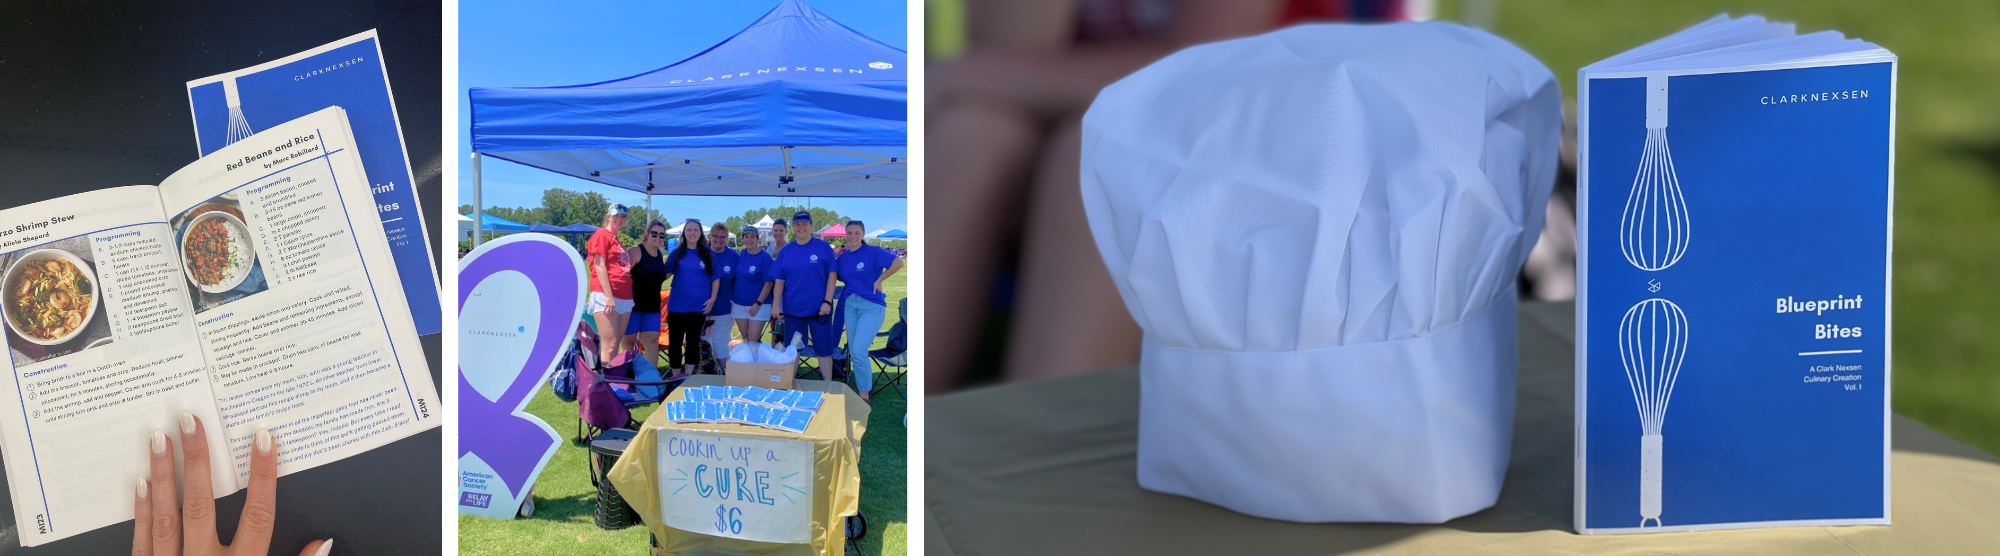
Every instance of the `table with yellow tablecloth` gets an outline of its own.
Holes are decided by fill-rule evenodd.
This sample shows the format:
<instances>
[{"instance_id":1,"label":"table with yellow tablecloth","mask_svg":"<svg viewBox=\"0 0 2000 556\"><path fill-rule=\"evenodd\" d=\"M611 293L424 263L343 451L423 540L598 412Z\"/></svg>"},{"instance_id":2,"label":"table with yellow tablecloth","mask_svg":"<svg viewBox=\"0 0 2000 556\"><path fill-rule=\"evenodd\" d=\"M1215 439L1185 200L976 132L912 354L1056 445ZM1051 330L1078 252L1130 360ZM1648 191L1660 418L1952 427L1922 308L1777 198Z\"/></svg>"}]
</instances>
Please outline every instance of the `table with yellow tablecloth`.
<instances>
[{"instance_id":1,"label":"table with yellow tablecloth","mask_svg":"<svg viewBox=\"0 0 2000 556\"><path fill-rule=\"evenodd\" d=\"M1144 554L1149 556L1234 554L1281 555L1358 554L2000 554L2000 459L1897 415L1892 425L1891 526L1803 527L1631 535L1585 536L1571 532L1572 494L1574 304L1523 303L1519 315L1519 381L1511 460L1499 500L1493 508L1437 525L1291 523L1254 518L1190 499L1141 490L1135 477L1140 372L1133 366L1069 377L1012 384L930 398L927 408L925 553L930 556L1024 554L1043 556ZM1218 375L1215 380L1245 379Z\"/></svg>"},{"instance_id":2,"label":"table with yellow tablecloth","mask_svg":"<svg viewBox=\"0 0 2000 556\"><path fill-rule=\"evenodd\" d=\"M654 411L609 472L609 479L646 524L660 545L652 550L655 555L703 553L837 556L842 554L845 534L844 517L856 514L861 485L859 469L860 445L871 409L844 383L818 380L797 380L796 390L825 392L824 403L803 434L749 425L722 423L675 423L668 420L665 411ZM672 528L663 524L658 456L656 449L660 431L668 430L811 442L814 498L811 510L811 544L775 544L722 537ZM681 388L694 388L724 384L721 376L704 375L691 377ZM668 397L667 402L683 401L684 392L677 390Z\"/></svg>"}]
</instances>

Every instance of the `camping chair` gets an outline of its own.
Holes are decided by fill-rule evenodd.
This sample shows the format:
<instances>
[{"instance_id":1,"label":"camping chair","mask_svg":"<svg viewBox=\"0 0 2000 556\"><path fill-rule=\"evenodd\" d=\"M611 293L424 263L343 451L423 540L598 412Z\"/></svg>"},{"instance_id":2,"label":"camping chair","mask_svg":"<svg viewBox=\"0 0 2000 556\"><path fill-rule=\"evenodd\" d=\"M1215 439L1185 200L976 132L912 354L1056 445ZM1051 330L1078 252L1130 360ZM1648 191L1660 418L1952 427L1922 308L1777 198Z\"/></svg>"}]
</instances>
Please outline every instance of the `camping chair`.
<instances>
[{"instance_id":1,"label":"camping chair","mask_svg":"<svg viewBox=\"0 0 2000 556\"><path fill-rule=\"evenodd\" d=\"M618 428L637 428L630 409L640 406L659 403L683 382L685 378L665 380L639 380L634 378L636 351L627 351L608 364L597 357L597 336L587 327L579 327L576 340L579 348L574 362L577 380L578 418L576 441L586 443L603 431ZM649 387L659 388L656 396L639 395Z\"/></svg>"},{"instance_id":2,"label":"camping chair","mask_svg":"<svg viewBox=\"0 0 2000 556\"><path fill-rule=\"evenodd\" d=\"M901 397L907 398L904 386L908 370L907 365L907 330L909 324L907 310L907 297L898 301L899 320L890 330L881 333L877 336L889 338L884 348L869 350L868 355L877 368L876 385L870 393L871 397L879 394L887 389L894 388ZM892 368L900 369L894 372L887 371Z\"/></svg>"}]
</instances>

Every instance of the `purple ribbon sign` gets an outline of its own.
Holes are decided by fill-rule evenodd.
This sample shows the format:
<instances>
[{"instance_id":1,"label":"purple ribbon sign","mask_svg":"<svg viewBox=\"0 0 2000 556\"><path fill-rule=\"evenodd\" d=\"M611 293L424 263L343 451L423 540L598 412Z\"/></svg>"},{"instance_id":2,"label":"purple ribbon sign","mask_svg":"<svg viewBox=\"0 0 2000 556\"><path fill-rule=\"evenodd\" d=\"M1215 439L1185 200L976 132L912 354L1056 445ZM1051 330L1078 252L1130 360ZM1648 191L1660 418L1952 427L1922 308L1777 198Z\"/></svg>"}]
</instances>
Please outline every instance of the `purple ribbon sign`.
<instances>
[{"instance_id":1,"label":"purple ribbon sign","mask_svg":"<svg viewBox=\"0 0 2000 556\"><path fill-rule=\"evenodd\" d=\"M558 239L544 234L515 234L484 244L461 261L459 269L459 371L459 513L499 519L512 519L562 439L552 427L523 409L552 373L577 328L586 293L585 271L577 251Z\"/></svg>"}]
</instances>

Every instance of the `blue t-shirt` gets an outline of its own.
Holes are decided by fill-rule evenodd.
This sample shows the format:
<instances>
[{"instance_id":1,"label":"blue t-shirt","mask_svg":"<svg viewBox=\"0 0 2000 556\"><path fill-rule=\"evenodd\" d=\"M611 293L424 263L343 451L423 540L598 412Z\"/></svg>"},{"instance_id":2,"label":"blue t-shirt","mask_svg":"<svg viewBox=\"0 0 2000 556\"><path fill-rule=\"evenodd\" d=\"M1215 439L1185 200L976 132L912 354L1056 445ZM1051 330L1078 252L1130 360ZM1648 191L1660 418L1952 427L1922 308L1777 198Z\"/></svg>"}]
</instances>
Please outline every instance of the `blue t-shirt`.
<instances>
[{"instance_id":1,"label":"blue t-shirt","mask_svg":"<svg viewBox=\"0 0 2000 556\"><path fill-rule=\"evenodd\" d=\"M666 263L671 280L667 310L671 313L700 313L710 296L712 281L718 279L719 268L713 270L705 268L701 258L694 250L683 251L678 249L669 253Z\"/></svg>"},{"instance_id":2,"label":"blue t-shirt","mask_svg":"<svg viewBox=\"0 0 2000 556\"><path fill-rule=\"evenodd\" d=\"M879 247L871 245L864 245L837 257L838 275L843 284L839 296L855 295L875 304L886 306L886 295L875 291L874 284L891 266L896 260L896 256Z\"/></svg>"},{"instance_id":3,"label":"blue t-shirt","mask_svg":"<svg viewBox=\"0 0 2000 556\"><path fill-rule=\"evenodd\" d=\"M821 239L813 238L805 244L792 243L781 251L778 263L778 272L772 279L786 281L782 297L784 314L788 316L817 316L826 297L828 274L835 270L835 257L830 245Z\"/></svg>"},{"instance_id":4,"label":"blue t-shirt","mask_svg":"<svg viewBox=\"0 0 2000 556\"><path fill-rule=\"evenodd\" d=\"M708 314L713 316L730 314L731 310L730 298L732 293L733 281L740 256L738 252L732 249L725 248L719 252L711 252L712 257L719 268L717 278L720 282L720 288L717 293L716 301Z\"/></svg>"},{"instance_id":5,"label":"blue t-shirt","mask_svg":"<svg viewBox=\"0 0 2000 556\"><path fill-rule=\"evenodd\" d=\"M761 250L756 254L739 253L736 268L732 278L732 302L736 305L747 306L759 302L758 298L774 271L773 267L774 261L769 252ZM763 303L769 303L768 299Z\"/></svg>"}]
</instances>

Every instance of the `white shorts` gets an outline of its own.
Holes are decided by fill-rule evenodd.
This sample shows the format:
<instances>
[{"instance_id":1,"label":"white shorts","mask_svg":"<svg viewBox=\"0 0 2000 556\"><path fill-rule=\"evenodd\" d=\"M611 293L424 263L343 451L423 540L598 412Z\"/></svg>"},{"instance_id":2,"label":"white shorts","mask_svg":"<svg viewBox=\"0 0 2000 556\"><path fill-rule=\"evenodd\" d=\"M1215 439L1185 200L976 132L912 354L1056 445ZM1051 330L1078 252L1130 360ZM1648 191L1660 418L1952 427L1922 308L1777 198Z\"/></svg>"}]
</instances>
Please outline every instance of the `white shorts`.
<instances>
[{"instance_id":1,"label":"white shorts","mask_svg":"<svg viewBox=\"0 0 2000 556\"><path fill-rule=\"evenodd\" d=\"M708 327L707 340L714 352L716 359L724 361L729 359L731 332L734 328L734 321L724 316L719 315L707 317L716 321Z\"/></svg>"},{"instance_id":2,"label":"white shorts","mask_svg":"<svg viewBox=\"0 0 2000 556\"><path fill-rule=\"evenodd\" d=\"M588 297L588 301L586 313L596 313L603 312L606 307L605 296L602 292L591 292ZM633 300L629 299L616 299L613 308L615 313L620 314L629 314L633 309L635 304Z\"/></svg>"},{"instance_id":3,"label":"white shorts","mask_svg":"<svg viewBox=\"0 0 2000 556\"><path fill-rule=\"evenodd\" d=\"M743 305L734 305L730 316L735 319L746 319L754 321L768 321L770 317L771 303L758 304L759 311L755 314L748 313L749 306Z\"/></svg>"}]
</instances>

